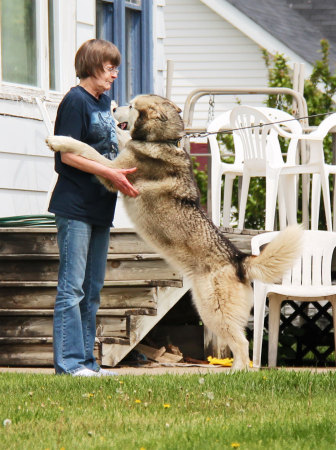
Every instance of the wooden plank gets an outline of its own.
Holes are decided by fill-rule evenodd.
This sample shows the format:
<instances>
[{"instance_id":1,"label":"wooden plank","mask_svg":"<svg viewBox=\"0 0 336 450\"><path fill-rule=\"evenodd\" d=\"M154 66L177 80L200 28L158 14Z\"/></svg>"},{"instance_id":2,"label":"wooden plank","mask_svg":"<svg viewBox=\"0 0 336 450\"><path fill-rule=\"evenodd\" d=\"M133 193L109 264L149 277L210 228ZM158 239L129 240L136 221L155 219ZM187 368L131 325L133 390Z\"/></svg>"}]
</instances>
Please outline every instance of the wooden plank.
<instances>
[{"instance_id":1,"label":"wooden plank","mask_svg":"<svg viewBox=\"0 0 336 450\"><path fill-rule=\"evenodd\" d=\"M0 228L0 255L20 253L29 254L57 254L58 252L56 233L56 228ZM147 244L133 231L125 229L112 229L110 235L109 254L128 254L155 253L151 247ZM243 251L250 252L250 241L253 235L257 234L265 231L249 230L239 230L231 228L221 228L223 234Z\"/></svg>"},{"instance_id":2,"label":"wooden plank","mask_svg":"<svg viewBox=\"0 0 336 450\"><path fill-rule=\"evenodd\" d=\"M57 292L55 287L0 287L0 309L53 309ZM118 287L104 287L101 292L101 303L100 308L147 308L156 309L156 287L134 287L130 286Z\"/></svg>"},{"instance_id":3,"label":"wooden plank","mask_svg":"<svg viewBox=\"0 0 336 450\"><path fill-rule=\"evenodd\" d=\"M136 350L143 354L148 358L155 361L159 357L166 353L166 349L164 346L159 349L154 348L143 344L139 344L135 347L135 351Z\"/></svg>"},{"instance_id":4,"label":"wooden plank","mask_svg":"<svg viewBox=\"0 0 336 450\"><path fill-rule=\"evenodd\" d=\"M163 279L153 280L149 279L141 280L104 280L104 287L138 287L142 286L159 287L183 287L183 282L181 278L177 279ZM57 281L50 281L46 280L42 281L35 280L31 281L13 280L0 280L0 288L9 287L17 288L20 287L36 287L40 288L49 287L57 287Z\"/></svg>"},{"instance_id":5,"label":"wooden plank","mask_svg":"<svg viewBox=\"0 0 336 450\"><path fill-rule=\"evenodd\" d=\"M152 308L100 308L97 313L97 316L117 316L121 317L133 315L156 315L156 310ZM24 316L22 317L31 316L37 316L41 317L46 316L53 316L53 309L6 309L0 308L0 316Z\"/></svg>"},{"instance_id":6,"label":"wooden plank","mask_svg":"<svg viewBox=\"0 0 336 450\"><path fill-rule=\"evenodd\" d=\"M14 345L14 344L18 345L25 344L43 344L52 343L54 339L50 336L48 337L0 337L0 345L9 344Z\"/></svg>"},{"instance_id":7,"label":"wooden plank","mask_svg":"<svg viewBox=\"0 0 336 450\"><path fill-rule=\"evenodd\" d=\"M134 232L130 232L122 231L122 228L117 230L112 230L110 234L109 252L112 253L155 253L151 247L141 239L139 235Z\"/></svg>"},{"instance_id":8,"label":"wooden plank","mask_svg":"<svg viewBox=\"0 0 336 450\"><path fill-rule=\"evenodd\" d=\"M13 253L9 254L0 254L0 260L8 261L13 260L31 261L38 260L46 261L51 260L59 260L59 255L54 253L43 254L39 253L30 254L24 253ZM158 254L154 253L120 253L116 254L107 254L107 261L121 260L130 261L134 260L138 261L145 260L158 260L162 259Z\"/></svg>"},{"instance_id":9,"label":"wooden plank","mask_svg":"<svg viewBox=\"0 0 336 450\"><path fill-rule=\"evenodd\" d=\"M2 316L0 319L0 337L50 337L53 333L53 320L52 316L46 317L41 316L31 317ZM108 317L104 316L102 317L97 317L97 336L107 336L128 337L127 317Z\"/></svg>"},{"instance_id":10,"label":"wooden plank","mask_svg":"<svg viewBox=\"0 0 336 450\"><path fill-rule=\"evenodd\" d=\"M150 259L146 260L134 260L119 260L107 261L105 280L110 281L121 280L168 279L177 279L181 276L163 260ZM56 281L58 277L58 261L50 260L30 260L28 263L24 261L14 261L0 261L0 280L5 281L18 281L22 280L29 281Z\"/></svg>"},{"instance_id":11,"label":"wooden plank","mask_svg":"<svg viewBox=\"0 0 336 450\"><path fill-rule=\"evenodd\" d=\"M53 348L51 343L43 344L0 344L0 366L20 366L43 367L53 367ZM95 343L94 354L99 364L101 364L101 352L100 350L101 344Z\"/></svg>"},{"instance_id":12,"label":"wooden plank","mask_svg":"<svg viewBox=\"0 0 336 450\"><path fill-rule=\"evenodd\" d=\"M19 227L17 228L0 228L0 254L26 253L30 254L41 253L39 254L58 253L57 238L56 228L31 228ZM142 240L134 231L125 229L111 229L110 236L109 253L154 253L151 247Z\"/></svg>"},{"instance_id":13,"label":"wooden plank","mask_svg":"<svg viewBox=\"0 0 336 450\"><path fill-rule=\"evenodd\" d=\"M147 316L131 317L129 336L130 336L130 344L122 346L123 345L102 343L102 364L113 367L131 351L162 318L178 301L190 288L190 283L186 280L184 280L183 288L177 288L171 287L158 289L158 298L157 315L153 317Z\"/></svg>"},{"instance_id":14,"label":"wooden plank","mask_svg":"<svg viewBox=\"0 0 336 450\"><path fill-rule=\"evenodd\" d=\"M56 231L54 228L50 229L42 229L20 228L16 229L8 228L0 229L0 253L3 255L17 253L27 253L31 254L40 253L40 254L47 253L58 253L58 250L56 236Z\"/></svg>"}]
</instances>

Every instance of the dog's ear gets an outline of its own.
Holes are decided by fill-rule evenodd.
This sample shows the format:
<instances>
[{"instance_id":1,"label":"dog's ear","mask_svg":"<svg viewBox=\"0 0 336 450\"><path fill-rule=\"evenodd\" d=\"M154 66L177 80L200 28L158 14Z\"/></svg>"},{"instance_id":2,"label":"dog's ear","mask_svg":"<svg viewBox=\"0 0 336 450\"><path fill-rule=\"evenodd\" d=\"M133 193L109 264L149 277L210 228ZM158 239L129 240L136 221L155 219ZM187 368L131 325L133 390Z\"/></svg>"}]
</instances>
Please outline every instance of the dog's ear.
<instances>
[{"instance_id":1,"label":"dog's ear","mask_svg":"<svg viewBox=\"0 0 336 450\"><path fill-rule=\"evenodd\" d=\"M147 115L148 119L159 119L159 120L164 122L168 120L168 118L167 116L161 108L157 106L155 107L149 106L147 111Z\"/></svg>"},{"instance_id":2,"label":"dog's ear","mask_svg":"<svg viewBox=\"0 0 336 450\"><path fill-rule=\"evenodd\" d=\"M172 104L173 106L178 113L181 113L182 112L181 108L178 107L175 103L171 102L171 106Z\"/></svg>"}]
</instances>

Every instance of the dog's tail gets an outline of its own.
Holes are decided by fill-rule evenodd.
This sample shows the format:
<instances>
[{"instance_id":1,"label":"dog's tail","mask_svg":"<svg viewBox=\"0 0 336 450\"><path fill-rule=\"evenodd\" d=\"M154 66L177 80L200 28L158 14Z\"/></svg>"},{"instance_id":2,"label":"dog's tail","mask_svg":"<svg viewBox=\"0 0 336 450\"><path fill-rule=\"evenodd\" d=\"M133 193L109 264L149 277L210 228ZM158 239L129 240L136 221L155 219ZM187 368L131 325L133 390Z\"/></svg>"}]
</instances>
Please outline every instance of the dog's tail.
<instances>
[{"instance_id":1,"label":"dog's tail","mask_svg":"<svg viewBox=\"0 0 336 450\"><path fill-rule=\"evenodd\" d=\"M246 258L244 262L246 271L247 278L251 280L257 279L266 283L273 283L280 280L282 276L292 265L295 260L300 255L303 242L303 231L301 226L297 225L293 225L280 232L273 240L268 243L258 256L250 256Z\"/></svg>"}]
</instances>

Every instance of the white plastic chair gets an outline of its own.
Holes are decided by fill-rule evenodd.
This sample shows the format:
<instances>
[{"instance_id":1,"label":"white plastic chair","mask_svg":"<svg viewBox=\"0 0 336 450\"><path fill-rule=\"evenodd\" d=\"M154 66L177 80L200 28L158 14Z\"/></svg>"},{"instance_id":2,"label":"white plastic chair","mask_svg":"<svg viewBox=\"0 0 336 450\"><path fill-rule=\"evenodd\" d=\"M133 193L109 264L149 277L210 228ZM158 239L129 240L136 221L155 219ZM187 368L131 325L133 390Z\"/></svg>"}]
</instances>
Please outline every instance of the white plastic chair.
<instances>
[{"instance_id":1,"label":"white plastic chair","mask_svg":"<svg viewBox=\"0 0 336 450\"><path fill-rule=\"evenodd\" d=\"M229 227L230 223L230 217L232 202L232 190L235 177L243 175L243 160L244 154L242 146L237 135L235 141L235 159L233 164L226 163L221 160L220 151L217 139L217 135L212 134L208 138L211 154L211 193L212 191L211 201L212 221L219 227L222 220L223 227ZM257 107L257 109L266 115L272 122L285 121L284 125L294 134L302 134L302 129L300 123L296 120L288 113L274 108L264 107ZM213 120L208 126L207 131L212 133L224 129L230 129L230 118L231 110L225 112ZM223 176L225 177L224 183L223 202L221 198L221 185ZM282 222L286 220L284 215L282 215ZM222 214L221 218L221 206L223 203ZM284 204L280 211L283 212Z\"/></svg>"},{"instance_id":2,"label":"white plastic chair","mask_svg":"<svg viewBox=\"0 0 336 450\"><path fill-rule=\"evenodd\" d=\"M224 183L222 219L222 227L229 227L230 223L230 216L232 200L232 195L233 183L236 177L243 175L243 151L241 145L239 145L237 140L235 146L234 163L226 163L221 160L220 151L217 139L217 134L213 134L208 137L211 155L211 216L213 223L217 226L221 226L221 189L222 177L225 176ZM216 132L222 129L230 129L230 110L220 115L210 123L207 129L208 132Z\"/></svg>"},{"instance_id":3,"label":"white plastic chair","mask_svg":"<svg viewBox=\"0 0 336 450\"><path fill-rule=\"evenodd\" d=\"M284 275L281 284L267 284L257 280L254 281L254 312L253 367L260 367L265 310L266 297L269 297L269 338L268 361L269 368L276 366L281 304L284 300L305 301L330 301L332 305L334 330L336 329L336 285L332 285L331 276L331 266L333 253L336 246L336 233L325 231L318 231L304 230L302 254L294 263L291 270ZM258 255L262 246L274 239L278 232L258 234L251 239L252 255ZM336 339L334 335L336 347Z\"/></svg>"},{"instance_id":4,"label":"white plastic chair","mask_svg":"<svg viewBox=\"0 0 336 450\"><path fill-rule=\"evenodd\" d=\"M319 174L317 173L313 176L312 185L311 208L311 230L318 230L318 224L320 205L321 185L322 183L322 189L327 227L328 231L336 230L336 193L334 190L333 203L333 226L332 224L329 188L329 174L336 174L336 165L326 164L325 161L323 145L323 141L326 136L336 125L336 112L323 120L317 128L316 130L307 135L305 135L301 138L307 143L307 150L309 157L307 164L319 166Z\"/></svg>"},{"instance_id":5,"label":"white plastic chair","mask_svg":"<svg viewBox=\"0 0 336 450\"><path fill-rule=\"evenodd\" d=\"M274 230L274 223L277 195L279 199L280 228L284 228L286 224L286 215L289 224L296 223L296 175L303 173L310 173L312 168L296 164L297 157L298 139L302 136L300 124L295 119L285 124L291 132L287 132L280 124L270 124L276 118L265 114L262 110L248 106L238 106L231 111L230 122L233 132L234 142L238 141L243 148L244 153L243 178L239 212L239 219L238 228L243 229L250 177L266 177L266 209L265 230L270 231ZM282 159L281 149L278 138L279 135L290 139L287 155L286 162Z\"/></svg>"}]
</instances>

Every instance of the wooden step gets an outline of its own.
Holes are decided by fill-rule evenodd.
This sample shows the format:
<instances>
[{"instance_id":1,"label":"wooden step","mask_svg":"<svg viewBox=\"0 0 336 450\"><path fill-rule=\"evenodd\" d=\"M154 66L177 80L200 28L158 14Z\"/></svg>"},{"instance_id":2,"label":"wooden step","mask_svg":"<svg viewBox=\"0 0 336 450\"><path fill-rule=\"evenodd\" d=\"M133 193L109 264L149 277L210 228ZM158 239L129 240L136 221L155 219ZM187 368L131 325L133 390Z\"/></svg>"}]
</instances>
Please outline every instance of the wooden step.
<instances>
[{"instance_id":1,"label":"wooden step","mask_svg":"<svg viewBox=\"0 0 336 450\"><path fill-rule=\"evenodd\" d=\"M1 343L1 337L0 339L0 366L16 366L23 367L21 366L42 367L53 367L53 347L52 343L46 342L38 342L22 343L18 342L14 344ZM94 354L99 364L101 363L101 345L97 342L94 349Z\"/></svg>"},{"instance_id":2,"label":"wooden step","mask_svg":"<svg viewBox=\"0 0 336 450\"><path fill-rule=\"evenodd\" d=\"M0 337L50 337L53 333L53 319L52 315L46 316L40 315L22 316L8 316L0 315ZM97 337L112 337L129 338L129 316L115 316L97 315Z\"/></svg>"},{"instance_id":3,"label":"wooden step","mask_svg":"<svg viewBox=\"0 0 336 450\"><path fill-rule=\"evenodd\" d=\"M115 316L124 317L132 315L136 316L141 315L156 315L156 309L152 308L146 308L143 307L139 308L122 308L124 309L116 308L100 308L97 313L97 316L108 316L110 317ZM52 309L0 309L0 316L53 316L54 310Z\"/></svg>"},{"instance_id":4,"label":"wooden step","mask_svg":"<svg viewBox=\"0 0 336 450\"><path fill-rule=\"evenodd\" d=\"M16 228L0 228L0 255L9 254L21 253L34 254L41 254L58 253L57 240L57 233L56 228L29 228L20 227ZM111 229L110 236L109 253L154 253L151 247L147 244L137 235L133 229Z\"/></svg>"},{"instance_id":5,"label":"wooden step","mask_svg":"<svg viewBox=\"0 0 336 450\"><path fill-rule=\"evenodd\" d=\"M52 342L53 310L56 294L59 261L56 237L56 229L19 228L9 229L0 229L0 365L20 365L53 366ZM120 361L185 293L188 288L183 285L182 277L158 255L132 230L119 230L111 230L105 280L101 295L101 304L97 316L97 327L95 352L99 363L104 352L105 364L113 365ZM112 359L111 352L114 348L116 355ZM146 316L148 320L143 321Z\"/></svg>"},{"instance_id":6,"label":"wooden step","mask_svg":"<svg viewBox=\"0 0 336 450\"><path fill-rule=\"evenodd\" d=\"M107 281L124 280L141 280L148 279L152 280L167 279L179 279L180 275L163 260L156 257L143 259L134 256L125 258L114 258L107 261L105 278ZM56 281L58 277L58 260L48 259L41 260L32 258L29 262L23 259L16 260L0 260L0 281Z\"/></svg>"},{"instance_id":7,"label":"wooden step","mask_svg":"<svg viewBox=\"0 0 336 450\"><path fill-rule=\"evenodd\" d=\"M20 310L29 309L53 309L57 292L55 283L54 287L46 286L14 286L4 287L0 285L0 309L16 309ZM157 286L148 285L122 286L106 286L102 289L101 296L101 303L100 308L147 308L156 309L157 299Z\"/></svg>"},{"instance_id":8,"label":"wooden step","mask_svg":"<svg viewBox=\"0 0 336 450\"><path fill-rule=\"evenodd\" d=\"M0 345L36 345L40 344L43 345L48 344L52 344L53 340L52 335L48 337L0 337ZM101 336L96 338L96 345L101 345L102 342L110 344L111 343L116 343L122 345L127 345L131 342L128 338L106 337Z\"/></svg>"},{"instance_id":9,"label":"wooden step","mask_svg":"<svg viewBox=\"0 0 336 450\"><path fill-rule=\"evenodd\" d=\"M104 287L125 287L158 286L163 287L167 286L182 287L183 282L181 278L177 279L153 280L150 279L140 280L114 280L110 281L106 280L104 282ZM21 286L24 287L41 287L39 288L48 287L57 287L57 281L22 281L18 280L6 281L0 281L0 288L8 287L12 287L16 288Z\"/></svg>"}]
</instances>

